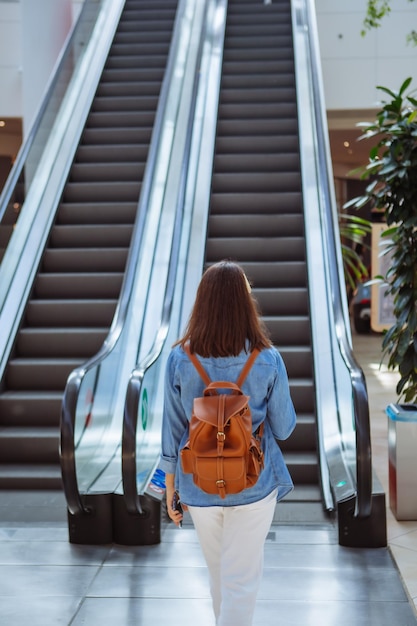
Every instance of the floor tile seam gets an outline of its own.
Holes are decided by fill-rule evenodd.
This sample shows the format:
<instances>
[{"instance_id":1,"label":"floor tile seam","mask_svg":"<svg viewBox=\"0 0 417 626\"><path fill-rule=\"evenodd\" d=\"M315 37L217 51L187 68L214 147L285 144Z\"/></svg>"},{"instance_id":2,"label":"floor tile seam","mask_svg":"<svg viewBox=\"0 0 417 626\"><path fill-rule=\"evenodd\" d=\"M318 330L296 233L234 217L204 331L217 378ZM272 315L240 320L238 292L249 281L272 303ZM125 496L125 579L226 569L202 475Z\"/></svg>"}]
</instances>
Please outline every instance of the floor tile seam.
<instances>
[{"instance_id":1,"label":"floor tile seam","mask_svg":"<svg viewBox=\"0 0 417 626\"><path fill-rule=\"evenodd\" d=\"M89 589L90 590L91 590L93 586L100 574L100 573L103 569L103 565L101 564L97 569L96 573L95 574L90 581L86 588L84 593L82 597L82 600L77 610L70 623L71 624L76 617L76 616L79 612L82 605L84 601L88 596Z\"/></svg>"},{"instance_id":2,"label":"floor tile seam","mask_svg":"<svg viewBox=\"0 0 417 626\"><path fill-rule=\"evenodd\" d=\"M76 568L85 568L98 569L102 568L102 564L74 563L43 563L35 562L31 563L27 562L9 562L1 563L0 561L0 569L15 568L35 568L39 570L48 568L51 569L55 569L59 568L63 569Z\"/></svg>"},{"instance_id":3,"label":"floor tile seam","mask_svg":"<svg viewBox=\"0 0 417 626\"><path fill-rule=\"evenodd\" d=\"M359 604L363 605L374 604L381 605L385 604L390 605L402 605L410 603L408 597L404 596L402 599L398 598L387 599L387 597L381 598L367 598L357 599L350 597L343 597L342 593L339 597L328 598L330 597L315 598L303 596L304 597L285 598L274 596L275 597L270 597L264 593L263 594L261 589L256 602L269 601L285 602L291 603L314 604L330 603L336 605L341 603L353 605Z\"/></svg>"},{"instance_id":4,"label":"floor tile seam","mask_svg":"<svg viewBox=\"0 0 417 626\"><path fill-rule=\"evenodd\" d=\"M417 552L417 541L415 546L411 546L409 545L405 546L400 543L396 542L402 537L398 537L396 540L392 541L389 542L389 547L394 546L392 547L400 548L406 551L413 552ZM417 564L416 567L417 569Z\"/></svg>"},{"instance_id":5,"label":"floor tile seam","mask_svg":"<svg viewBox=\"0 0 417 626\"><path fill-rule=\"evenodd\" d=\"M316 566L291 565L285 564L281 566L270 566L266 564L264 566L264 571L276 572L280 571L289 573L310 572L317 572L323 575L326 573L336 575L340 573L341 578L342 577L349 573L354 575L364 567L360 565L362 564L347 566L343 564L343 568L340 566L327 567L322 565ZM381 565L370 566L366 563L366 573L371 573L383 575L385 573L389 574L393 568L392 566L379 566Z\"/></svg>"},{"instance_id":6,"label":"floor tile seam","mask_svg":"<svg viewBox=\"0 0 417 626\"><path fill-rule=\"evenodd\" d=\"M417 594L414 598L405 584L405 582L401 574L400 573L400 577L403 583L403 585L405 589L405 593L407 597L407 600L411 607L415 616L417 622Z\"/></svg>"},{"instance_id":7,"label":"floor tile seam","mask_svg":"<svg viewBox=\"0 0 417 626\"><path fill-rule=\"evenodd\" d=\"M407 529L399 527L401 528L391 526L391 528L387 528L391 534L391 535L388 540L389 543L396 539L396 538L405 537L413 535L415 535L415 541L417 545L417 528L415 527ZM394 533L395 531L395 535L394 537Z\"/></svg>"},{"instance_id":8,"label":"floor tile seam","mask_svg":"<svg viewBox=\"0 0 417 626\"><path fill-rule=\"evenodd\" d=\"M57 563L41 563L38 561L0 561L0 568L7 567L67 567L90 567L92 568L97 567L101 567L101 564L97 563L69 563L68 561Z\"/></svg>"},{"instance_id":9,"label":"floor tile seam","mask_svg":"<svg viewBox=\"0 0 417 626\"><path fill-rule=\"evenodd\" d=\"M70 625L74 623L74 621L78 616L82 608L85 603L86 598L85 595L84 596L80 596L80 599L75 609L72 617L69 622L67 626L72 626Z\"/></svg>"},{"instance_id":10,"label":"floor tile seam","mask_svg":"<svg viewBox=\"0 0 417 626\"><path fill-rule=\"evenodd\" d=\"M417 594L415 597L414 595L410 590L410 581L407 585L407 581L406 578L404 578L403 574L400 569L399 567L398 570L398 575L403 588L406 595L411 603L415 602L417 599Z\"/></svg>"},{"instance_id":11,"label":"floor tile seam","mask_svg":"<svg viewBox=\"0 0 417 626\"><path fill-rule=\"evenodd\" d=\"M337 542L319 541L304 542L298 541L283 541L269 540L265 543L268 545L268 548L278 548L292 546L290 547L297 546L306 550L317 548L329 547L330 548L336 548L340 547Z\"/></svg>"},{"instance_id":12,"label":"floor tile seam","mask_svg":"<svg viewBox=\"0 0 417 626\"><path fill-rule=\"evenodd\" d=\"M90 594L86 593L84 596L84 600L138 600L145 601L149 600L164 601L170 601L174 600L184 601L188 600L192 601L201 600L211 600L209 591L206 593L201 593L193 595L180 595L176 592L175 595L164 595L150 594L148 590L144 590L143 595L137 591L135 592L126 593L126 595L113 595L109 594L103 595Z\"/></svg>"},{"instance_id":13,"label":"floor tile seam","mask_svg":"<svg viewBox=\"0 0 417 626\"><path fill-rule=\"evenodd\" d=\"M206 564L202 562L201 564L196 564L188 565L186 564L182 565L166 563L104 563L101 567L104 569L118 568L123 569L129 569L134 568L147 570L147 569L151 568L163 570L172 569L172 570L195 569L205 569L207 568Z\"/></svg>"}]
</instances>

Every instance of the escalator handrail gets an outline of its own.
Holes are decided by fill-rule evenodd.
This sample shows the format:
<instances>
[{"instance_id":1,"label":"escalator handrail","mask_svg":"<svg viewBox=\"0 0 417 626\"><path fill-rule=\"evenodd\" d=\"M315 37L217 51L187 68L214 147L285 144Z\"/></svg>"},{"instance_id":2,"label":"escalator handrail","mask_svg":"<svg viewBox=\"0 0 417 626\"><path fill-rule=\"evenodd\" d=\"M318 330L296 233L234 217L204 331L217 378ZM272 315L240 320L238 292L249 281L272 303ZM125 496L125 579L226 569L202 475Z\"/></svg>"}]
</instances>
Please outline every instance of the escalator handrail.
<instances>
[{"instance_id":1,"label":"escalator handrail","mask_svg":"<svg viewBox=\"0 0 417 626\"><path fill-rule=\"evenodd\" d=\"M21 175L29 153L41 124L47 108L55 89L68 56L71 52L72 46L78 27L81 23L88 6L94 0L85 0L85 1L76 20L70 29L48 81L42 100L34 119L27 137L20 148L12 168L0 195L0 224L2 220L10 202L11 197Z\"/></svg>"},{"instance_id":2,"label":"escalator handrail","mask_svg":"<svg viewBox=\"0 0 417 626\"><path fill-rule=\"evenodd\" d=\"M159 326L154 342L148 353L134 369L131 374L127 388L123 423L122 446L122 477L124 497L127 510L132 514L141 514L142 510L137 485L136 474L136 444L139 404L142 391L142 383L147 370L157 361L160 356L168 334L175 290L175 282L180 252L186 190L194 122L194 116L201 72L197 70L194 75L189 117L188 119L179 186L175 210L175 222L162 310ZM203 50L203 36L201 36L196 57L196 67L200 68ZM206 27L208 12L207 2L202 28L202 34Z\"/></svg>"},{"instance_id":3,"label":"escalator handrail","mask_svg":"<svg viewBox=\"0 0 417 626\"><path fill-rule=\"evenodd\" d=\"M173 30L173 34L164 77L161 87L141 190L137 212L137 218L132 235L126 267L118 304L115 312L110 330L103 344L96 354L70 374L63 397L61 415L61 445L60 452L63 484L68 510L73 514L87 514L91 512L84 503L79 490L76 471L74 433L75 429L77 401L83 379L89 370L100 365L112 351L116 345L123 329L127 314L136 273L137 261L142 245L146 220L146 208L149 204L157 160L158 151L167 104L170 84L180 35L179 21L181 1L178 6Z\"/></svg>"},{"instance_id":4,"label":"escalator handrail","mask_svg":"<svg viewBox=\"0 0 417 626\"><path fill-rule=\"evenodd\" d=\"M336 235L332 208L334 204L331 188L331 169L329 151L326 140L327 134L327 126L324 120L324 112L321 73L319 61L319 51L318 38L311 2L307 1L307 11L310 36L308 38L313 78L312 85L314 105L314 114L317 132L318 152L318 165L321 184L320 188L323 196L324 218L323 223L326 230L325 239L329 244L328 248L329 256L329 270L337 340L342 357L349 372L352 384L356 445L356 504L355 515L360 518L366 518L371 514L372 493L372 472L371 439L368 395L364 373L355 359L346 329L346 322L341 299L342 287L338 269L339 265L336 249Z\"/></svg>"}]
</instances>

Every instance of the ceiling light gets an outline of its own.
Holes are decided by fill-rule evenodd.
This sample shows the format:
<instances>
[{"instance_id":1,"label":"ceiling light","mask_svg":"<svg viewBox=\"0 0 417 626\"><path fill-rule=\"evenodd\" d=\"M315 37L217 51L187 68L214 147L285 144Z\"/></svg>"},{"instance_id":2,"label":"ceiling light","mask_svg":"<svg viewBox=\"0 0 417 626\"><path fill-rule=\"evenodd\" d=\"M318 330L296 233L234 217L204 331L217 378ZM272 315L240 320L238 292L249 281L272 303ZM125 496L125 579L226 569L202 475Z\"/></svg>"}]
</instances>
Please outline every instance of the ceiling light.
<instances>
[{"instance_id":1,"label":"ceiling light","mask_svg":"<svg viewBox=\"0 0 417 626\"><path fill-rule=\"evenodd\" d=\"M349 141L344 141L344 145L347 149L350 145Z\"/></svg>"},{"instance_id":2,"label":"ceiling light","mask_svg":"<svg viewBox=\"0 0 417 626\"><path fill-rule=\"evenodd\" d=\"M4 127L6 124L6 123L4 120L0 120L0 127Z\"/></svg>"}]
</instances>

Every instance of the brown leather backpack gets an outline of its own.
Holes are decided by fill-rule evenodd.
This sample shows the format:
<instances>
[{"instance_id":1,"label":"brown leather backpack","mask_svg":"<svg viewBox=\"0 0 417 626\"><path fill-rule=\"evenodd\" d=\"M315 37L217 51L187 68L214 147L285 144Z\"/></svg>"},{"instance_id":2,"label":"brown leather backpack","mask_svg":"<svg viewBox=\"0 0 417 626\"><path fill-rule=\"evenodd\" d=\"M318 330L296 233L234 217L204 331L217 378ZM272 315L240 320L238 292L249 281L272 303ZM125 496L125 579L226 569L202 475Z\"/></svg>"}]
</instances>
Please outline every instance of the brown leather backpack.
<instances>
[{"instance_id":1,"label":"brown leather backpack","mask_svg":"<svg viewBox=\"0 0 417 626\"><path fill-rule=\"evenodd\" d=\"M180 453L183 471L193 474L194 483L206 493L219 495L223 498L228 494L234 494L254 485L258 479L264 461L260 443L263 432L263 423L253 435L252 431L252 420L248 396L244 395L240 388L248 374L260 350L254 350L249 357L236 383L222 381L212 382L196 356L191 354L187 344L185 351L207 386L202 397L195 398L189 428L189 439Z\"/></svg>"}]
</instances>

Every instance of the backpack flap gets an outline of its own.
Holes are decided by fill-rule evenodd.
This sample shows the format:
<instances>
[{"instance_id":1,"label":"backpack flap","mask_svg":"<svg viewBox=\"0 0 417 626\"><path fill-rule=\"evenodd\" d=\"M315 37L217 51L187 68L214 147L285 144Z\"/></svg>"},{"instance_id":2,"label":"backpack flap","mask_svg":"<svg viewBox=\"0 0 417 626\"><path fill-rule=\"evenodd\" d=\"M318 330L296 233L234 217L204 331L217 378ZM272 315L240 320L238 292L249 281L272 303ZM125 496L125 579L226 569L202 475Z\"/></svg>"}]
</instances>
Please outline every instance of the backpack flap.
<instances>
[{"instance_id":1,"label":"backpack flap","mask_svg":"<svg viewBox=\"0 0 417 626\"><path fill-rule=\"evenodd\" d=\"M197 455L202 452L207 455L218 456L222 454L226 456L242 454L250 444L251 436L251 415L247 402L248 396L224 396L195 398L194 403L193 417L190 422L189 433L191 447Z\"/></svg>"},{"instance_id":2,"label":"backpack flap","mask_svg":"<svg viewBox=\"0 0 417 626\"><path fill-rule=\"evenodd\" d=\"M198 397L193 400L193 415L202 421L215 426L219 425L219 411L220 407L219 398L224 399L224 420L226 424L231 417L239 415L243 417L246 413L250 414L248 405L249 397L244 395L237 396L235 395L223 395Z\"/></svg>"}]
</instances>

